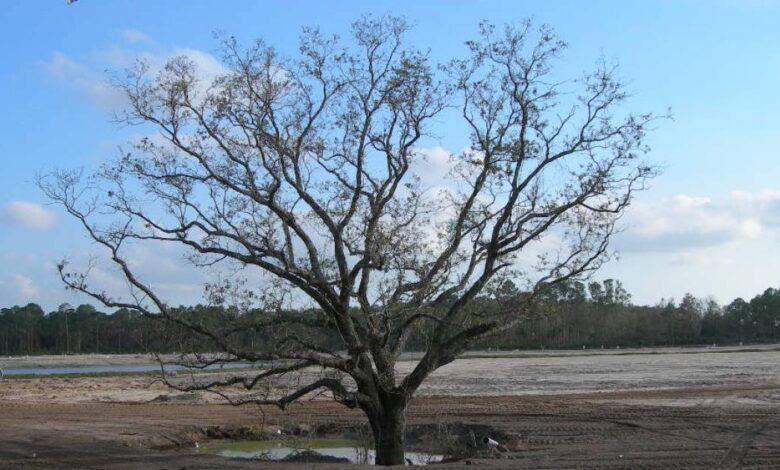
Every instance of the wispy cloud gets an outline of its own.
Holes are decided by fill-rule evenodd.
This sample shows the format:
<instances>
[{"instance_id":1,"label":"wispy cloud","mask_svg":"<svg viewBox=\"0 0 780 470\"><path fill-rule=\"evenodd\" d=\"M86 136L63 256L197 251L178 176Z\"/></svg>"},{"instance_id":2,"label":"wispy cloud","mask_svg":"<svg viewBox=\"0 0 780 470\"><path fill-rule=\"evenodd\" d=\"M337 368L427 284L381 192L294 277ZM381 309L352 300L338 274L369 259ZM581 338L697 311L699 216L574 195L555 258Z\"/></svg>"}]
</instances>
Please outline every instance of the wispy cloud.
<instances>
[{"instance_id":1,"label":"wispy cloud","mask_svg":"<svg viewBox=\"0 0 780 470\"><path fill-rule=\"evenodd\" d=\"M125 40L130 43L148 43L150 44L154 42L151 37L145 33L131 28L127 28L119 32Z\"/></svg>"},{"instance_id":2,"label":"wispy cloud","mask_svg":"<svg viewBox=\"0 0 780 470\"><path fill-rule=\"evenodd\" d=\"M44 64L44 69L51 78L63 85L73 88L85 96L92 105L105 110L112 110L123 106L125 101L120 91L111 85L103 74L77 61L56 50L52 55L50 61Z\"/></svg>"},{"instance_id":3,"label":"wispy cloud","mask_svg":"<svg viewBox=\"0 0 780 470\"><path fill-rule=\"evenodd\" d=\"M30 202L18 201L13 201L4 205L0 211L0 220L5 224L15 226L29 230L47 230L52 228L56 225L57 218L55 214L40 204Z\"/></svg>"},{"instance_id":4,"label":"wispy cloud","mask_svg":"<svg viewBox=\"0 0 780 470\"><path fill-rule=\"evenodd\" d=\"M109 81L113 73L121 74L125 70L134 66L137 61L142 61L148 65L150 75L159 72L172 57L185 56L193 62L204 89L218 76L226 71L222 64L211 54L197 49L187 48L166 48L158 45L147 34L131 29L127 29L120 32L125 44L110 44L94 50L84 58L75 58L55 50L49 60L43 64L43 69L49 77L61 85L74 89L86 97L91 104L102 110L113 111L124 108L127 104L123 93Z\"/></svg>"},{"instance_id":5,"label":"wispy cloud","mask_svg":"<svg viewBox=\"0 0 780 470\"><path fill-rule=\"evenodd\" d=\"M40 290L35 284L32 278L22 274L16 274L4 278L0 278L0 307L8 307L14 304L25 304L31 302L37 302L39 299Z\"/></svg>"},{"instance_id":6,"label":"wispy cloud","mask_svg":"<svg viewBox=\"0 0 780 470\"><path fill-rule=\"evenodd\" d=\"M32 279L28 277L21 274L16 274L13 279L16 288L18 293L19 298L24 301L31 301L35 299L39 292Z\"/></svg>"}]
</instances>

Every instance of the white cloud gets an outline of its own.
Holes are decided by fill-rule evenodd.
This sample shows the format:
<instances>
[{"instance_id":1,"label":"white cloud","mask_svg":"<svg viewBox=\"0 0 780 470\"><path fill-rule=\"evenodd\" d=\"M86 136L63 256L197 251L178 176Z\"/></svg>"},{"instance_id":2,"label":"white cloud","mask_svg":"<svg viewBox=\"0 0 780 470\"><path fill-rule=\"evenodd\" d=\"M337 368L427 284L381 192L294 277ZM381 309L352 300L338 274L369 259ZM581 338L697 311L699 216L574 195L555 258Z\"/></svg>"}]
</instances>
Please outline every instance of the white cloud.
<instances>
[{"instance_id":1,"label":"white cloud","mask_svg":"<svg viewBox=\"0 0 780 470\"><path fill-rule=\"evenodd\" d=\"M437 185L441 185L443 181L452 168L455 162L450 151L440 146L430 148L426 148L416 149L416 154L419 158L412 164L412 170L416 175L420 177L423 186Z\"/></svg>"},{"instance_id":2,"label":"white cloud","mask_svg":"<svg viewBox=\"0 0 780 470\"><path fill-rule=\"evenodd\" d=\"M124 40L136 46L131 48L126 45L109 45L93 51L84 59L75 59L59 51L54 51L49 61L43 64L43 68L50 77L62 85L73 88L85 96L89 102L100 109L114 111L126 107L126 101L122 92L109 82L109 73L120 72L132 67L139 60L146 63L152 76L161 70L172 57L183 56L189 58L195 65L198 77L202 85L200 89L204 91L214 79L226 71L222 64L211 54L197 49L187 48L166 48L157 46L149 36L136 30L127 29L120 32ZM139 45L148 47L139 50Z\"/></svg>"},{"instance_id":3,"label":"white cloud","mask_svg":"<svg viewBox=\"0 0 780 470\"><path fill-rule=\"evenodd\" d=\"M165 61L172 57L179 56L184 56L190 59L195 65L199 75L198 79L208 82L210 82L218 76L226 72L225 67L211 54L196 49L186 48L174 50L169 56L165 57Z\"/></svg>"},{"instance_id":4,"label":"white cloud","mask_svg":"<svg viewBox=\"0 0 780 470\"><path fill-rule=\"evenodd\" d=\"M652 203L637 203L629 209L624 226L627 230L618 237L617 244L622 251L661 251L672 252L717 245L730 242L756 240L780 226L780 191L766 190L756 193L733 191L724 198L695 197L683 194Z\"/></svg>"},{"instance_id":5,"label":"white cloud","mask_svg":"<svg viewBox=\"0 0 780 470\"><path fill-rule=\"evenodd\" d=\"M91 68L72 59L59 51L55 51L50 61L44 64L44 68L49 76L60 83L75 89L86 96L90 103L101 109L117 109L125 103L124 98L120 91L109 84L103 75Z\"/></svg>"},{"instance_id":6,"label":"white cloud","mask_svg":"<svg viewBox=\"0 0 780 470\"><path fill-rule=\"evenodd\" d=\"M21 274L15 274L4 279L0 278L0 307L9 307L13 304L24 304L37 301L40 290L37 287L31 278Z\"/></svg>"},{"instance_id":7,"label":"white cloud","mask_svg":"<svg viewBox=\"0 0 780 470\"><path fill-rule=\"evenodd\" d=\"M17 295L20 300L27 302L35 300L39 292L32 279L21 274L16 274L13 279L18 294Z\"/></svg>"},{"instance_id":8,"label":"white cloud","mask_svg":"<svg viewBox=\"0 0 780 470\"><path fill-rule=\"evenodd\" d=\"M152 38L148 35L135 29L129 28L119 32L125 40L130 43L153 43Z\"/></svg>"},{"instance_id":9,"label":"white cloud","mask_svg":"<svg viewBox=\"0 0 780 470\"><path fill-rule=\"evenodd\" d=\"M762 232L762 226L759 221L751 219L752 220L745 220L741 222L738 228L738 232L743 238L748 239L756 239L760 237Z\"/></svg>"},{"instance_id":10,"label":"white cloud","mask_svg":"<svg viewBox=\"0 0 780 470\"><path fill-rule=\"evenodd\" d=\"M40 204L30 202L18 201L14 201L6 204L0 212L0 218L4 223L30 230L47 230L54 227L57 219L55 214Z\"/></svg>"},{"instance_id":11,"label":"white cloud","mask_svg":"<svg viewBox=\"0 0 780 470\"><path fill-rule=\"evenodd\" d=\"M670 264L680 267L695 267L701 269L723 269L734 263L733 259L729 257L725 257L715 248L707 249L687 251L681 253L672 255L670 259Z\"/></svg>"},{"instance_id":12,"label":"white cloud","mask_svg":"<svg viewBox=\"0 0 780 470\"><path fill-rule=\"evenodd\" d=\"M767 189L756 193L751 193L743 191L732 191L730 196L735 206L749 214L760 216L763 223L768 226L775 227L780 227L780 190Z\"/></svg>"}]
</instances>

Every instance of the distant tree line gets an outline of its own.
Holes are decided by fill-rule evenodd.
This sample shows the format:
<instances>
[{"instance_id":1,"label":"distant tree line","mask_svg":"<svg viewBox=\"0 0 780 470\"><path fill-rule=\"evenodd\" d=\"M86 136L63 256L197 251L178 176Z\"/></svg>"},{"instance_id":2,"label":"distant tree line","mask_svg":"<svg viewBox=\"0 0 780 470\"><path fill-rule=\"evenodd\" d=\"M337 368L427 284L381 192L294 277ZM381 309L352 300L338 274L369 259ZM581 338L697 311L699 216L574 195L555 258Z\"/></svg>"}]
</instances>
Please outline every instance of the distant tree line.
<instances>
[{"instance_id":1,"label":"distant tree line","mask_svg":"<svg viewBox=\"0 0 780 470\"><path fill-rule=\"evenodd\" d=\"M653 306L632 305L630 296L619 281L609 279L602 282L583 283L579 282L558 285L548 291L542 306L543 314L527 322L524 328L519 328L486 342L485 347L528 349L549 348L578 348L667 346L682 345L756 343L774 342L780 340L780 289L769 288L749 301L739 298L722 307L712 298L699 298L687 293L678 303L673 299L666 299Z\"/></svg>"},{"instance_id":2,"label":"distant tree line","mask_svg":"<svg viewBox=\"0 0 780 470\"><path fill-rule=\"evenodd\" d=\"M780 289L769 288L749 301L739 298L722 307L713 298L699 299L688 293L679 301L663 300L654 306L639 306L631 303L631 297L619 281L608 279L602 282L572 282L555 285L547 290L538 305L538 314L516 328L482 342L478 347L508 349L632 347L706 344L724 344L774 342L780 340ZM37 304L0 309L0 355L71 354L94 353L131 353L193 351L208 352L214 348L210 341L172 323L146 317L133 310L120 309L108 314L86 304L75 307L65 303L47 313ZM310 335L299 322L287 322L292 317L306 316L311 322L324 321L317 311L264 312L257 310L242 312L232 308L198 306L176 308L177 314L212 330L227 322L221 320L240 318L248 325L274 322L281 328L298 328L297 338L324 346L338 347L338 339ZM523 301L524 294L508 281L477 301L474 306L486 315L500 315L514 304ZM263 336L261 328L226 333L231 340L258 351L272 349L274 338ZM418 330L412 333L410 349L420 349L425 345L427 331Z\"/></svg>"}]
</instances>

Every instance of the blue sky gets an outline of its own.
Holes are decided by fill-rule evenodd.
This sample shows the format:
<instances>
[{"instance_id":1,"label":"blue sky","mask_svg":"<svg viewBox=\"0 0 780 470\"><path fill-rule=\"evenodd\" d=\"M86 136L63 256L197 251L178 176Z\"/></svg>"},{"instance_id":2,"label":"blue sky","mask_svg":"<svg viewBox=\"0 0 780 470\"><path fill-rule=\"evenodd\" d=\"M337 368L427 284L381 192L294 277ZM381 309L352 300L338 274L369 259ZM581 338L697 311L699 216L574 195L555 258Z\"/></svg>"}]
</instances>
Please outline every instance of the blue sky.
<instances>
[{"instance_id":1,"label":"blue sky","mask_svg":"<svg viewBox=\"0 0 780 470\"><path fill-rule=\"evenodd\" d=\"M675 119L660 123L650 137L653 159L666 169L624 218L624 232L614 242L622 255L596 276L620 278L639 303L654 303L663 297L680 297L686 292L727 302L738 296L749 297L769 286L780 286L780 155L778 149L780 98L780 2L764 1L469 1L340 1L126 1L80 0L69 7L64 0L6 0L0 12L0 97L4 106L0 123L0 306L36 301L50 308L65 300L76 304L84 300L63 291L52 266L65 255L78 259L95 250L70 220L46 202L33 182L35 173L58 167L93 166L113 156L134 131L108 122L111 114L122 102L105 83L106 70L119 70L140 55L158 61L182 52L199 57L205 67L216 67L214 31L223 31L246 42L260 36L284 52L294 52L301 26L318 24L324 32L345 33L351 21L364 13L404 15L416 25L409 39L420 47L430 48L432 58L443 60L463 52L463 41L475 36L476 26L482 18L496 23L519 21L526 17L552 25L570 46L561 65L562 74L576 75L586 70L600 54L617 61L635 96L629 106L631 110L663 112L671 106ZM167 268L154 270L174 302L195 302L198 276L168 261ZM458 151L466 142L455 125L430 145Z\"/></svg>"}]
</instances>

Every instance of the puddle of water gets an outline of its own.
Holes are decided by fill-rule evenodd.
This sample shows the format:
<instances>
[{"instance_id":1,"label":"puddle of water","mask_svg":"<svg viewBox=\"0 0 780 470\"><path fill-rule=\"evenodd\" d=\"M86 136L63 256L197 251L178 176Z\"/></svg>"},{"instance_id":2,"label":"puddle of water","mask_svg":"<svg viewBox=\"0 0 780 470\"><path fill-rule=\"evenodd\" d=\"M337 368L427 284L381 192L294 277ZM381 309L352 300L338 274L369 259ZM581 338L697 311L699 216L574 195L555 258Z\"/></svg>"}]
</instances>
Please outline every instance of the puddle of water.
<instances>
[{"instance_id":1,"label":"puddle of water","mask_svg":"<svg viewBox=\"0 0 780 470\"><path fill-rule=\"evenodd\" d=\"M374 450L361 447L357 441L345 439L303 439L299 440L271 440L249 441L236 441L228 442L202 449L202 451L229 458L281 460L293 453L311 449L321 455L348 459L352 463L366 463L373 464L375 456ZM415 465L424 465L440 461L444 456L418 452L406 452L405 457Z\"/></svg>"}]
</instances>

